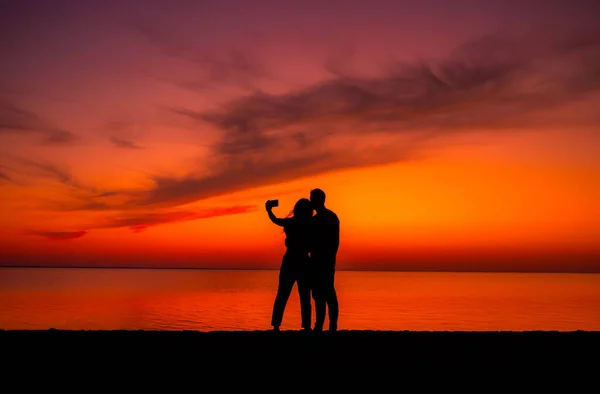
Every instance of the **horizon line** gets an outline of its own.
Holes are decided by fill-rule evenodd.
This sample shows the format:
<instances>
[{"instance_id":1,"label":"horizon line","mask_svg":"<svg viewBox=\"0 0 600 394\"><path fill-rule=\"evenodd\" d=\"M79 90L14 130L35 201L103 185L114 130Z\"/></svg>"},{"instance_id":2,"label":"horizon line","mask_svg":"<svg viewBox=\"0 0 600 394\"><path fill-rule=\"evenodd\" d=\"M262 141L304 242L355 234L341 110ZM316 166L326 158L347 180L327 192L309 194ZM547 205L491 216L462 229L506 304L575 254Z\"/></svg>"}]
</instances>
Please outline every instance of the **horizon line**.
<instances>
[{"instance_id":1,"label":"horizon line","mask_svg":"<svg viewBox=\"0 0 600 394\"><path fill-rule=\"evenodd\" d=\"M231 267L163 267L141 266L77 266L45 265L0 265L0 268L16 268L39 269L118 269L141 270L194 270L217 271L279 271L280 268L255 268L249 267L245 268ZM513 270L447 270L425 269L336 269L336 272L404 272L427 273L530 273L559 274L600 274L600 271L547 271L521 270L517 271Z\"/></svg>"}]
</instances>

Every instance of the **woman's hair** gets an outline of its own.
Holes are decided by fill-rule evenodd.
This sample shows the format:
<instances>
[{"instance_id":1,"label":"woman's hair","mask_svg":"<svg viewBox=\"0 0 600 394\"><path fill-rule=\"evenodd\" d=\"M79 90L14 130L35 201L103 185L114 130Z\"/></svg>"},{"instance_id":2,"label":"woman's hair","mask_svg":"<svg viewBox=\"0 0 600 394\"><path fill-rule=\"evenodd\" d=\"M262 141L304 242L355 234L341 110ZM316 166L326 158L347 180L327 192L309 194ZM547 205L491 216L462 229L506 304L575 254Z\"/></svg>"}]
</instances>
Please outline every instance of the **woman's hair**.
<instances>
[{"instance_id":1,"label":"woman's hair","mask_svg":"<svg viewBox=\"0 0 600 394\"><path fill-rule=\"evenodd\" d=\"M289 213L287 217L294 217L300 219L311 219L313 212L313 208L311 203L309 199L305 198L300 198L295 204L293 210Z\"/></svg>"}]
</instances>

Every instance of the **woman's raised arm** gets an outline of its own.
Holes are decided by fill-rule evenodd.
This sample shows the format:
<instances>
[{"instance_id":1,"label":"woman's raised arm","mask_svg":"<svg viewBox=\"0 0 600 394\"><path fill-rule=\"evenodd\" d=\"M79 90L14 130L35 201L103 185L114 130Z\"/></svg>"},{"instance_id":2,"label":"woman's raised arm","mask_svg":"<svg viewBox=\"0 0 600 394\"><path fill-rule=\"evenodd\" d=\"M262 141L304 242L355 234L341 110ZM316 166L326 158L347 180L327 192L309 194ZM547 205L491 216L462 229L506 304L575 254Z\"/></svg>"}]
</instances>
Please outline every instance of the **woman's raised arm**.
<instances>
[{"instance_id":1,"label":"woman's raised arm","mask_svg":"<svg viewBox=\"0 0 600 394\"><path fill-rule=\"evenodd\" d=\"M275 224L279 226L284 227L285 224L287 219L285 218L277 218L273 212L272 213L272 208L267 202L266 207L266 209L269 217L271 221Z\"/></svg>"}]
</instances>

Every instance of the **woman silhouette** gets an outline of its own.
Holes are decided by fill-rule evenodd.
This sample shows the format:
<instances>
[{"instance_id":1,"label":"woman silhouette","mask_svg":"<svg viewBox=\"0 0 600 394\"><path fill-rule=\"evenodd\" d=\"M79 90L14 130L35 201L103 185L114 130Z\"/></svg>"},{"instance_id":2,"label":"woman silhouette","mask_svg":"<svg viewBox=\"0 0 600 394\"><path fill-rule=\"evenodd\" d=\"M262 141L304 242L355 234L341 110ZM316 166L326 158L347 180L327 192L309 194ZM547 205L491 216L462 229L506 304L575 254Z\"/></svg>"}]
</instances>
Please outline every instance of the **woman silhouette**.
<instances>
[{"instance_id":1,"label":"woman silhouette","mask_svg":"<svg viewBox=\"0 0 600 394\"><path fill-rule=\"evenodd\" d=\"M293 287L296 282L300 301L302 326L303 330L310 330L311 324L311 302L309 276L309 266L310 262L309 251L310 228L312 220L313 210L310 200L302 197L296 203L293 210L287 218L278 218L272 213L273 201L267 201L266 208L270 219L274 224L283 227L286 235L285 244L286 248L279 274L279 280L277 293L274 303L271 323L273 330L278 331L282 322L285 308Z\"/></svg>"}]
</instances>

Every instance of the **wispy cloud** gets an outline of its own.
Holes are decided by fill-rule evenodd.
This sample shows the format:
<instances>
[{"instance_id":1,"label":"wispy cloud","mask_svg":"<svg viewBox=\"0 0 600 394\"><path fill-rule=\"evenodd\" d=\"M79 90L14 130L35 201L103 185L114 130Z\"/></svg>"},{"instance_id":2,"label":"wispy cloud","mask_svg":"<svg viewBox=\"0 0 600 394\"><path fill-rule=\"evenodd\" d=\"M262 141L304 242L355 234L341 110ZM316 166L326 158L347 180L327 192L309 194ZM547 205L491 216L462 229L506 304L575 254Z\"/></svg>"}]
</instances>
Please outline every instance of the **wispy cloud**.
<instances>
[{"instance_id":1,"label":"wispy cloud","mask_svg":"<svg viewBox=\"0 0 600 394\"><path fill-rule=\"evenodd\" d=\"M19 186L23 186L22 181L18 177L18 172L13 167L8 165L0 164L0 185L4 185L11 184ZM4 158L2 154L0 154L0 162L4 162Z\"/></svg>"},{"instance_id":2,"label":"wispy cloud","mask_svg":"<svg viewBox=\"0 0 600 394\"><path fill-rule=\"evenodd\" d=\"M10 169L10 176L3 172L12 182L22 187L26 187L42 183L61 188L63 193L63 199L52 201L46 201L40 196L40 202L44 208L56 211L101 210L109 210L114 209L111 199L118 199L122 192L109 190L102 190L79 178L65 165L61 165L55 162L50 162L39 160L34 160L6 153L0 153L0 160L10 165L0 165L1 168Z\"/></svg>"},{"instance_id":3,"label":"wispy cloud","mask_svg":"<svg viewBox=\"0 0 600 394\"><path fill-rule=\"evenodd\" d=\"M0 135L9 133L14 134L38 134L42 136L42 142L46 144L64 144L69 143L77 139L76 135L53 125L48 121L43 119L35 113L21 108L5 100L0 100Z\"/></svg>"},{"instance_id":4,"label":"wispy cloud","mask_svg":"<svg viewBox=\"0 0 600 394\"><path fill-rule=\"evenodd\" d=\"M107 218L87 227L87 230L71 231L25 231L29 235L43 237L49 240L58 241L80 238L94 230L112 228L127 228L136 233L139 233L153 227L166 224L225 216L242 214L255 211L257 207L253 205L236 205L232 206L212 207L190 211L173 211L159 212L155 211L137 212L122 212Z\"/></svg>"},{"instance_id":5,"label":"wispy cloud","mask_svg":"<svg viewBox=\"0 0 600 394\"><path fill-rule=\"evenodd\" d=\"M59 165L55 163L45 162L32 160L20 157L12 157L13 162L19 165L19 170L29 176L39 177L53 180L61 184L73 189L84 191L92 193L97 193L96 188L86 185L74 176L68 168Z\"/></svg>"},{"instance_id":6,"label":"wispy cloud","mask_svg":"<svg viewBox=\"0 0 600 394\"><path fill-rule=\"evenodd\" d=\"M150 75L155 78L175 85L182 88L197 91L201 91L231 85L252 90L257 90L257 81L273 78L273 73L267 69L266 65L250 52L235 48L220 51L210 50L204 47L187 43L185 39L176 36L172 30L167 30L159 26L139 21L131 24L130 28L141 36L165 55L188 63L192 66L187 76L175 76L162 74Z\"/></svg>"},{"instance_id":7,"label":"wispy cloud","mask_svg":"<svg viewBox=\"0 0 600 394\"><path fill-rule=\"evenodd\" d=\"M53 240L69 239L82 237L90 231L108 228L128 228L135 232L139 232L148 228L169 223L205 219L222 216L234 215L252 212L256 209L255 205L234 204L223 206L215 206L200 208L193 210L176 210L168 209L180 204L171 202L170 204L146 206L132 203L131 199L135 192L129 191L103 191L88 185L77 178L65 167L52 163L40 162L10 155L2 155L2 159L10 158L14 172L30 178L34 176L53 181L60 185L67 186L68 193L67 200L49 202L45 207L64 213L78 211L105 211L104 219L100 219L83 226L87 230L73 231L26 231L31 235L40 236ZM5 174L0 172L0 179L13 180Z\"/></svg>"},{"instance_id":8,"label":"wispy cloud","mask_svg":"<svg viewBox=\"0 0 600 394\"><path fill-rule=\"evenodd\" d=\"M322 135L322 130L315 125L335 130L339 134L364 134L377 130L399 133L432 128L445 130L484 127L504 127L544 121L537 110L545 110L576 100L585 94L598 91L600 87L600 54L600 30L564 36L522 37L487 36L457 48L451 57L437 63L397 64L378 77L365 78L341 75L335 78L317 83L305 89L277 95L258 93L242 97L225 104L221 109L209 112L178 109L178 113L211 124L224 132L224 140L216 149L226 154L238 147L245 152L264 148L278 140L290 137L289 127L310 126L306 132ZM335 127L341 121L341 127Z\"/></svg>"},{"instance_id":9,"label":"wispy cloud","mask_svg":"<svg viewBox=\"0 0 600 394\"><path fill-rule=\"evenodd\" d=\"M86 235L89 232L85 230L81 230L77 231L43 231L35 232L37 231L28 232L29 235L31 235L43 237L49 240L56 241L63 241L75 239L80 238Z\"/></svg>"},{"instance_id":10,"label":"wispy cloud","mask_svg":"<svg viewBox=\"0 0 600 394\"><path fill-rule=\"evenodd\" d=\"M143 148L135 143L135 142L128 140L116 137L110 137L110 141L116 146L120 148L129 149L141 149Z\"/></svg>"},{"instance_id":11,"label":"wispy cloud","mask_svg":"<svg viewBox=\"0 0 600 394\"><path fill-rule=\"evenodd\" d=\"M218 207L212 207L199 210L189 211L143 212L132 212L120 214L108 219L105 223L97 225L100 228L129 228L135 232L139 232L148 228L159 225L177 222L188 221L247 213L256 210L256 207L252 205L236 205L238 206Z\"/></svg>"},{"instance_id":12,"label":"wispy cloud","mask_svg":"<svg viewBox=\"0 0 600 394\"><path fill-rule=\"evenodd\" d=\"M0 180L2 180L12 182L12 179L7 175L3 172L0 172Z\"/></svg>"}]
</instances>

